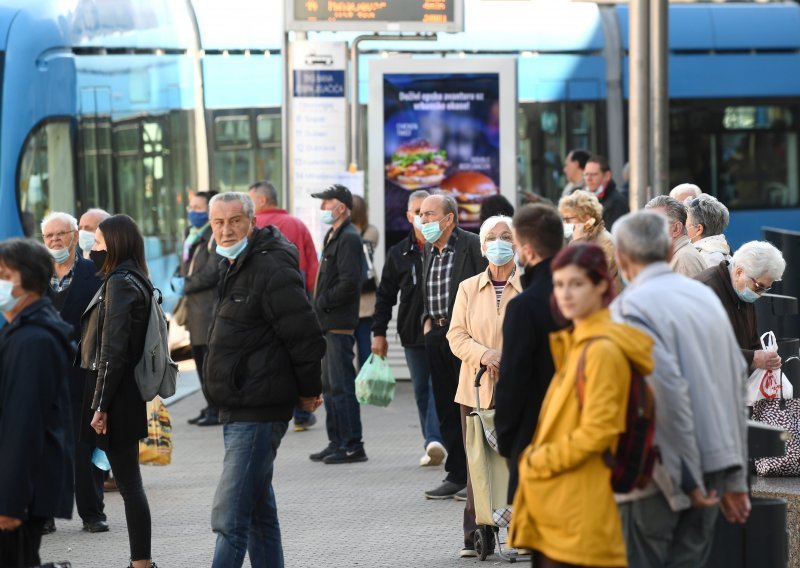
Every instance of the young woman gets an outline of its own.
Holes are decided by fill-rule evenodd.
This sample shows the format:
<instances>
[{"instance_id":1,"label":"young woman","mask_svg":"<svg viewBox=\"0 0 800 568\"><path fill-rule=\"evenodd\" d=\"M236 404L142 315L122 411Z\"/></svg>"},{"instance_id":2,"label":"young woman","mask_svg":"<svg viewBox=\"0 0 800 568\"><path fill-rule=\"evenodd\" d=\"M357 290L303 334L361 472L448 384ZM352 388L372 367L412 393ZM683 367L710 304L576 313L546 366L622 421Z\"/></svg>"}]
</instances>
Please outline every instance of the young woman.
<instances>
[{"instance_id":1,"label":"young woman","mask_svg":"<svg viewBox=\"0 0 800 568\"><path fill-rule=\"evenodd\" d=\"M131 568L148 568L157 566L151 560L151 516L139 469L138 440L147 436L146 407L135 382L133 369L142 356L150 308L150 284L144 257L143 238L135 222L126 215L115 215L102 222L97 229L90 257L104 279L104 283L82 317L81 367L95 374L96 382L87 381L88 388L84 402L84 415L92 427L81 432L81 436L93 442L107 453L124 504L130 544Z\"/></svg>"},{"instance_id":2,"label":"young woman","mask_svg":"<svg viewBox=\"0 0 800 568\"><path fill-rule=\"evenodd\" d=\"M607 308L613 297L612 283L603 251L595 244L576 244L561 250L552 263L555 304L561 317L572 322L572 327L550 335L551 349L556 370L546 395L533 441L520 458L519 487L515 497L510 538L512 546L534 550L533 566L540 568L575 566L626 566L626 551L618 512L611 486L611 471L602 457L607 452L614 453L618 439L624 428L632 367L645 376L652 371L651 351L653 342L647 334L627 325L613 322ZM585 387L580 394L575 382L581 367Z\"/></svg>"}]
</instances>

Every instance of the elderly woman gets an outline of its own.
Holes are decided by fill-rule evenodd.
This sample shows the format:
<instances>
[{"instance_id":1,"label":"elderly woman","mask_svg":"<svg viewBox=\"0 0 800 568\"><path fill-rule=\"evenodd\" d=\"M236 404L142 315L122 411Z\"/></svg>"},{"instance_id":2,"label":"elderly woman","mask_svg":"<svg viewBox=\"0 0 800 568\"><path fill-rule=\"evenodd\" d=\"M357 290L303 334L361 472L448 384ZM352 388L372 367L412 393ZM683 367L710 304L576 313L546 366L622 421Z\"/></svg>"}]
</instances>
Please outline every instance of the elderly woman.
<instances>
[{"instance_id":1,"label":"elderly woman","mask_svg":"<svg viewBox=\"0 0 800 568\"><path fill-rule=\"evenodd\" d=\"M706 194L702 194L687 203L687 233L691 242L704 258L708 267L716 267L721 261L730 259L730 248L723 234L729 223L729 213L727 207L712 196Z\"/></svg>"},{"instance_id":2,"label":"elderly woman","mask_svg":"<svg viewBox=\"0 0 800 568\"><path fill-rule=\"evenodd\" d=\"M781 360L777 353L762 350L757 332L755 310L753 303L771 288L774 282L781 279L786 264L780 251L768 242L753 241L745 244L737 250L730 261L723 261L699 274L696 279L711 287L718 296L727 312L740 348L751 369L778 369L781 365Z\"/></svg>"},{"instance_id":3,"label":"elderly woman","mask_svg":"<svg viewBox=\"0 0 800 568\"><path fill-rule=\"evenodd\" d=\"M610 275L618 292L622 288L615 259L613 242L603 220L603 208L596 196L586 190L578 190L559 200L558 210L564 222L565 237L570 243L587 242L596 244L603 250Z\"/></svg>"},{"instance_id":4,"label":"elderly woman","mask_svg":"<svg viewBox=\"0 0 800 568\"><path fill-rule=\"evenodd\" d=\"M498 379L503 338L502 329L507 304L522 291L519 272L514 261L514 253L511 218L503 216L493 216L484 222L480 230L481 251L490 263L486 271L461 282L455 300L450 327L447 336L453 354L462 361L455 401L461 408L462 437L466 437L466 417L475 405L474 377L481 366L486 366L488 371L482 381L480 391L480 405L482 409L492 408L494 404L494 387ZM476 526L471 478L468 471L467 480L467 500L463 518L464 547L461 551L461 557L476 556L473 537Z\"/></svg>"}]
</instances>

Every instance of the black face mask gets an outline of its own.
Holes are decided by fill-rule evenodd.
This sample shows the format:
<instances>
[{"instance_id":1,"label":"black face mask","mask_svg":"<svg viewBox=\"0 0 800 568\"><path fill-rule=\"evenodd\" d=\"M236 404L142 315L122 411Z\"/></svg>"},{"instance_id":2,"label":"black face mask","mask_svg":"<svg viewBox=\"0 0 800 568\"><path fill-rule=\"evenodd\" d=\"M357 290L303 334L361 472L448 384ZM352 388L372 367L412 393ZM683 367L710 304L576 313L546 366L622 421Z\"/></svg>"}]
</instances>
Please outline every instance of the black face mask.
<instances>
[{"instance_id":1,"label":"black face mask","mask_svg":"<svg viewBox=\"0 0 800 568\"><path fill-rule=\"evenodd\" d=\"M102 271L104 265L106 261L107 255L107 251L105 250L99 251L91 250L89 254L90 259L94 264L98 272Z\"/></svg>"}]
</instances>

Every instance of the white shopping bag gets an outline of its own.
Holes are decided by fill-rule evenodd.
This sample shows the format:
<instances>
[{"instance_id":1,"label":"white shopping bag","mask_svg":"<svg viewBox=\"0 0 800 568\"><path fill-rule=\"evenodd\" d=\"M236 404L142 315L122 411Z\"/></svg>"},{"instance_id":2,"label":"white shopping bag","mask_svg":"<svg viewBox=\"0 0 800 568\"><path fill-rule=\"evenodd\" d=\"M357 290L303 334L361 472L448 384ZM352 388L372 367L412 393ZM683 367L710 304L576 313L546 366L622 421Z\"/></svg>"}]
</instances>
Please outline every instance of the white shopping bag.
<instances>
[{"instance_id":1,"label":"white shopping bag","mask_svg":"<svg viewBox=\"0 0 800 568\"><path fill-rule=\"evenodd\" d=\"M756 369L747 380L746 387L747 404L750 406L757 400L764 399L787 398L793 398L793 387L784 374L779 369L773 370ZM774 332L770 331L760 336L762 349L769 351L777 352L778 348Z\"/></svg>"}]
</instances>

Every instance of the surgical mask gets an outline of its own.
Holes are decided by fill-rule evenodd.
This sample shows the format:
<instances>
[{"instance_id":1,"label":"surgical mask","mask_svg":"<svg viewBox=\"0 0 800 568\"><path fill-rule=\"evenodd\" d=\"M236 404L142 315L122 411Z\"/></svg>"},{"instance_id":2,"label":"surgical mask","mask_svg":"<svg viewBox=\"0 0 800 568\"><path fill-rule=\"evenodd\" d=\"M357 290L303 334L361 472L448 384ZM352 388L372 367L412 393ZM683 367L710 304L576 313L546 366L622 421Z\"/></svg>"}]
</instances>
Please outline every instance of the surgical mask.
<instances>
[{"instance_id":1,"label":"surgical mask","mask_svg":"<svg viewBox=\"0 0 800 568\"><path fill-rule=\"evenodd\" d=\"M79 245L82 250L87 252L90 251L95 241L95 233L91 231L80 230L79 233Z\"/></svg>"},{"instance_id":2,"label":"surgical mask","mask_svg":"<svg viewBox=\"0 0 800 568\"><path fill-rule=\"evenodd\" d=\"M13 297L12 292L14 286L13 282L6 280L0 280L0 312L6 313L12 311L23 297Z\"/></svg>"},{"instance_id":3,"label":"surgical mask","mask_svg":"<svg viewBox=\"0 0 800 568\"><path fill-rule=\"evenodd\" d=\"M592 192L595 196L600 196L604 191L604 186L602 185Z\"/></svg>"},{"instance_id":4,"label":"surgical mask","mask_svg":"<svg viewBox=\"0 0 800 568\"><path fill-rule=\"evenodd\" d=\"M629 280L625 277L624 271L620 270L618 272L620 279L624 287L626 287L630 284Z\"/></svg>"},{"instance_id":5,"label":"surgical mask","mask_svg":"<svg viewBox=\"0 0 800 568\"><path fill-rule=\"evenodd\" d=\"M247 244L247 236L241 240L233 245L229 247L225 247L221 245L217 244L216 249L217 254L229 259L234 260L238 257L245 248Z\"/></svg>"},{"instance_id":6,"label":"surgical mask","mask_svg":"<svg viewBox=\"0 0 800 568\"><path fill-rule=\"evenodd\" d=\"M567 240L571 239L574 231L574 225L569 223L564 222L563 225L564 231L564 235Z\"/></svg>"},{"instance_id":7,"label":"surgical mask","mask_svg":"<svg viewBox=\"0 0 800 568\"><path fill-rule=\"evenodd\" d=\"M189 211L187 217L190 224L194 227L199 229L208 223L209 216L207 212Z\"/></svg>"},{"instance_id":8,"label":"surgical mask","mask_svg":"<svg viewBox=\"0 0 800 568\"><path fill-rule=\"evenodd\" d=\"M414 215L413 224L416 229L421 230L423 224L421 220L421 216L419 215Z\"/></svg>"},{"instance_id":9,"label":"surgical mask","mask_svg":"<svg viewBox=\"0 0 800 568\"><path fill-rule=\"evenodd\" d=\"M107 256L107 251L105 250L99 251L93 250L89 252L89 257L94 264L98 272L102 271L103 267L105 264Z\"/></svg>"},{"instance_id":10,"label":"surgical mask","mask_svg":"<svg viewBox=\"0 0 800 568\"><path fill-rule=\"evenodd\" d=\"M57 264L61 264L65 262L69 257L69 249L65 248L55 249L48 248L47 250L53 258Z\"/></svg>"},{"instance_id":11,"label":"surgical mask","mask_svg":"<svg viewBox=\"0 0 800 568\"><path fill-rule=\"evenodd\" d=\"M443 232L440 226L440 221L433 221L428 223L423 223L420 228L420 232L421 231L426 241L431 244L437 241L441 236Z\"/></svg>"},{"instance_id":12,"label":"surgical mask","mask_svg":"<svg viewBox=\"0 0 800 568\"><path fill-rule=\"evenodd\" d=\"M321 213L321 220L323 224L332 225L338 218L338 216L334 217L332 210L323 210Z\"/></svg>"},{"instance_id":13,"label":"surgical mask","mask_svg":"<svg viewBox=\"0 0 800 568\"><path fill-rule=\"evenodd\" d=\"M759 295L745 284L744 289L740 292L737 288L736 292L738 297L744 302L749 303L753 303L759 299L761 299Z\"/></svg>"},{"instance_id":14,"label":"surgical mask","mask_svg":"<svg viewBox=\"0 0 800 568\"><path fill-rule=\"evenodd\" d=\"M502 266L509 262L513 258L514 254L512 243L498 239L487 244L486 256L489 262L497 266Z\"/></svg>"}]
</instances>

